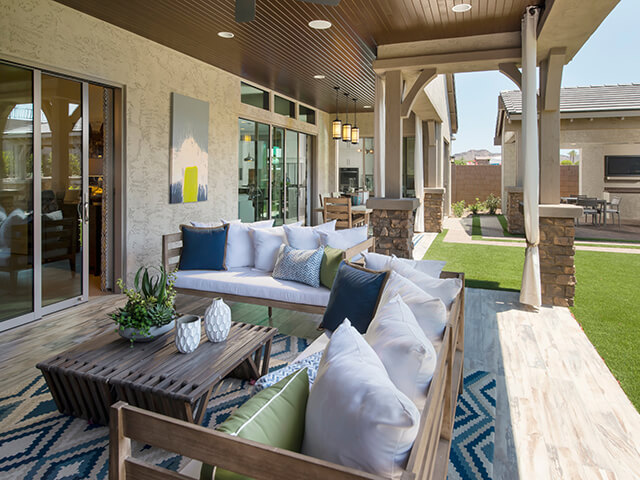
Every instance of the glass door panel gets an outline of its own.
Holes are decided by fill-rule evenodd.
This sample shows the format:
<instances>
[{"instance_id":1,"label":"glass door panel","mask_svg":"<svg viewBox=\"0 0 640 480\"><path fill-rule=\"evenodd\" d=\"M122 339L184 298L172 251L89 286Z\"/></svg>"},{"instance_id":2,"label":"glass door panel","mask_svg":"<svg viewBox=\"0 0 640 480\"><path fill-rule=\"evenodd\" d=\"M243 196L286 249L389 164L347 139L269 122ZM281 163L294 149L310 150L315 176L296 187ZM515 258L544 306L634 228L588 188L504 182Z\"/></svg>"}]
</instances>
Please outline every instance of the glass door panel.
<instances>
[{"instance_id":1,"label":"glass door panel","mask_svg":"<svg viewBox=\"0 0 640 480\"><path fill-rule=\"evenodd\" d=\"M8 65L0 64L0 306L0 322L34 312L34 290L33 191L33 74L30 70Z\"/></svg>"},{"instance_id":2,"label":"glass door panel","mask_svg":"<svg viewBox=\"0 0 640 480\"><path fill-rule=\"evenodd\" d=\"M283 128L273 127L273 140L271 158L271 216L274 220L274 225L282 225L284 221L284 214L286 190L284 186L285 178L284 150L285 148L285 132Z\"/></svg>"},{"instance_id":3,"label":"glass door panel","mask_svg":"<svg viewBox=\"0 0 640 480\"><path fill-rule=\"evenodd\" d=\"M256 172L257 186L255 194L255 207L257 215L255 220L264 220L269 218L269 164L270 126L258 122L256 132Z\"/></svg>"},{"instance_id":4,"label":"glass door panel","mask_svg":"<svg viewBox=\"0 0 640 480\"><path fill-rule=\"evenodd\" d=\"M308 199L309 194L307 186L307 172L312 153L312 146L313 136L300 133L299 138L298 169L298 220L306 223Z\"/></svg>"},{"instance_id":5,"label":"glass door panel","mask_svg":"<svg viewBox=\"0 0 640 480\"><path fill-rule=\"evenodd\" d=\"M298 221L299 189L298 143L298 133L290 130L286 130L286 146L285 150L286 166L286 211L286 223L294 223Z\"/></svg>"},{"instance_id":6,"label":"glass door panel","mask_svg":"<svg viewBox=\"0 0 640 480\"><path fill-rule=\"evenodd\" d=\"M42 307L83 295L83 201L86 197L86 187L83 174L83 126L82 83L76 81L48 75L43 73L41 79L42 111L39 120L41 124L41 211Z\"/></svg>"}]
</instances>

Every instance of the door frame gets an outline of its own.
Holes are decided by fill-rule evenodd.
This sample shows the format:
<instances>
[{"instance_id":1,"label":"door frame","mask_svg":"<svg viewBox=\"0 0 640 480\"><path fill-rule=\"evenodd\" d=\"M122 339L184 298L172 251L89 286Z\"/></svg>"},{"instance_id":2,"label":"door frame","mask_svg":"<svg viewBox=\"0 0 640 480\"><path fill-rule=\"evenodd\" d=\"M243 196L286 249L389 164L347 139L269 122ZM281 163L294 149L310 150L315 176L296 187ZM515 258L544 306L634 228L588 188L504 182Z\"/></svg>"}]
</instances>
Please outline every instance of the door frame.
<instances>
[{"instance_id":1,"label":"door frame","mask_svg":"<svg viewBox=\"0 0 640 480\"><path fill-rule=\"evenodd\" d=\"M87 302L89 297L89 276L88 248L82 248L83 276L82 295L42 307L42 207L40 199L42 191L41 176L42 158L40 153L42 149L41 124L37 121L42 104L42 73L79 82L82 89L82 177L83 193L82 197L83 237L83 245L88 245L88 218L85 204L88 200L89 140L88 130L89 122L89 83L113 89L113 186L114 192L112 205L113 231L113 277L112 281L114 293L119 293L114 279L126 277L126 133L125 129L126 99L126 89L125 85L100 78L53 67L42 63L2 54L0 62L20 68L31 70L33 83L33 109L34 113L33 128L33 249L33 311L0 322L0 333L40 319L46 315Z\"/></svg>"}]
</instances>

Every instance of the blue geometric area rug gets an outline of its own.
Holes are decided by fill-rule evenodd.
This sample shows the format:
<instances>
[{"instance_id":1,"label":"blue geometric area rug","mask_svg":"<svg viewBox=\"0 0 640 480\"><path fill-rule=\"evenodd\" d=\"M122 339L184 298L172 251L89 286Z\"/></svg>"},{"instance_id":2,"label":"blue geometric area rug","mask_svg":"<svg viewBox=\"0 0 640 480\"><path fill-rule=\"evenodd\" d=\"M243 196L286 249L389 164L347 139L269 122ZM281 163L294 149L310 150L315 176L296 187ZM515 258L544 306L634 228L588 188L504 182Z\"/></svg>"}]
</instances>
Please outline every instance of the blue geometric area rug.
<instances>
[{"instance_id":1,"label":"blue geometric area rug","mask_svg":"<svg viewBox=\"0 0 640 480\"><path fill-rule=\"evenodd\" d=\"M489 480L493 478L493 460L495 437L496 392L496 381L493 374L481 371L470 371L464 376L464 390L458 401L455 414L454 429L447 478L451 480Z\"/></svg>"},{"instance_id":2,"label":"blue geometric area rug","mask_svg":"<svg viewBox=\"0 0 640 480\"><path fill-rule=\"evenodd\" d=\"M102 480L108 478L108 427L90 424L85 420L60 414L57 409L42 376L38 375L34 380L10 393L0 392L0 480L88 480L93 479ZM226 378L213 392L203 424L212 428L224 421L231 412L248 399L252 390L246 381ZM272 345L270 370L275 370L294 360L310 343L305 339L277 334ZM133 441L131 454L148 462L176 471L185 466L189 459Z\"/></svg>"}]
</instances>

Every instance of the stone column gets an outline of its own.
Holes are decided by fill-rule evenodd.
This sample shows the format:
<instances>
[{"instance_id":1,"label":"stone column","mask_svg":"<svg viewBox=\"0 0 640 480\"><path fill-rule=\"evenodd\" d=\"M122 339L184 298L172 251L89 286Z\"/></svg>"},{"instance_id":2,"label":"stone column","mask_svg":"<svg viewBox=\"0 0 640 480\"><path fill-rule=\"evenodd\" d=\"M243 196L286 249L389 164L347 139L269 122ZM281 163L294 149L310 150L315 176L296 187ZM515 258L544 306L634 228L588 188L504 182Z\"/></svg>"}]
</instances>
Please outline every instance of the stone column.
<instances>
[{"instance_id":1,"label":"stone column","mask_svg":"<svg viewBox=\"0 0 640 480\"><path fill-rule=\"evenodd\" d=\"M539 247L540 257L541 287L542 303L546 305L563 306L574 306L575 286L576 282L574 257L575 253L575 218L582 216L582 208L572 205L540 205L540 243Z\"/></svg>"},{"instance_id":2,"label":"stone column","mask_svg":"<svg viewBox=\"0 0 640 480\"><path fill-rule=\"evenodd\" d=\"M507 196L507 209L505 213L505 217L508 225L508 232L512 234L524 234L524 219L522 203L523 201L523 187L506 187L505 192Z\"/></svg>"},{"instance_id":3,"label":"stone column","mask_svg":"<svg viewBox=\"0 0 640 480\"><path fill-rule=\"evenodd\" d=\"M430 187L424 189L424 232L442 232L443 215L444 205L444 199L445 189L443 188Z\"/></svg>"},{"instance_id":4,"label":"stone column","mask_svg":"<svg viewBox=\"0 0 640 480\"><path fill-rule=\"evenodd\" d=\"M420 200L413 198L394 199L384 198L370 198L367 202L367 207L373 209L370 219L376 244L375 249L376 253L388 255L395 255L400 258L413 258L413 239L415 219L415 212Z\"/></svg>"}]
</instances>

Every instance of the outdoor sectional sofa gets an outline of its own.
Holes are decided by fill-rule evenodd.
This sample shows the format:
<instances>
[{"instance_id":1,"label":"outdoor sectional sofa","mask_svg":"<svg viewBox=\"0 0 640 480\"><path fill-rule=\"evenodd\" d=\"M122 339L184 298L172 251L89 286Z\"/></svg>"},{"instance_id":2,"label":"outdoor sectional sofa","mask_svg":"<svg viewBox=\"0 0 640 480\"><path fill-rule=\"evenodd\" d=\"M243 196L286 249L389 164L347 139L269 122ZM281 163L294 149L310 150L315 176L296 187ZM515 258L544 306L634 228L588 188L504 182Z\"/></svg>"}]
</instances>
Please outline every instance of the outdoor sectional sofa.
<instances>
[{"instance_id":1,"label":"outdoor sectional sofa","mask_svg":"<svg viewBox=\"0 0 640 480\"><path fill-rule=\"evenodd\" d=\"M250 267L244 267L218 271L191 270L187 271L177 270L182 249L182 233L163 235L162 246L163 265L168 272L176 271L176 292L184 294L208 297L220 297L228 301L267 306L271 318L272 308L280 308L310 313L323 314L331 293L328 288L321 286L317 288L300 283L273 278L270 272L259 271ZM369 249L374 250L376 240L372 237L344 251L343 258L350 259Z\"/></svg>"},{"instance_id":2,"label":"outdoor sectional sofa","mask_svg":"<svg viewBox=\"0 0 640 480\"><path fill-rule=\"evenodd\" d=\"M180 474L131 458L130 441L135 440L206 463L259 480L302 479L378 479L382 477L298 453L276 448L147 411L120 402L112 406L110 430L110 479L115 480L130 478L180 479L195 478L188 467ZM446 479L457 399L462 390L462 375L464 351L464 273L441 272L441 278L460 278L462 287L450 307L441 345L438 352L435 373L427 391L426 402L421 414L419 431L409 457L406 468L401 475L402 480ZM305 309L301 303L286 301L262 299L256 297L188 289L180 290L201 295L223 295L231 300L294 309ZM179 254L177 250L168 248L169 243L177 241L178 236L165 236L165 266L170 267L174 264L167 260ZM303 355L322 349L327 340L324 334L307 348ZM325 307L313 304L311 311L320 313Z\"/></svg>"}]
</instances>

